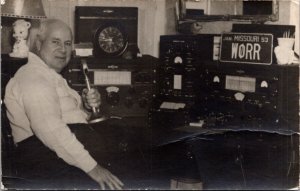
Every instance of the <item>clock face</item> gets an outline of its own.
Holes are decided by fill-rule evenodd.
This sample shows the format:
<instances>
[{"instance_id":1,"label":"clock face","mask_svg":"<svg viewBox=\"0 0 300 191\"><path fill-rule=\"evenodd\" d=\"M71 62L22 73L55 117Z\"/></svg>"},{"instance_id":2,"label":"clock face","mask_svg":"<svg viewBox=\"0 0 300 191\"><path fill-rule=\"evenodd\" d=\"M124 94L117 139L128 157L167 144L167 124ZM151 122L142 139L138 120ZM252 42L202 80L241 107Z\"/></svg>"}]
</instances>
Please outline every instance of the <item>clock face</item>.
<instances>
[{"instance_id":1,"label":"clock face","mask_svg":"<svg viewBox=\"0 0 300 191\"><path fill-rule=\"evenodd\" d=\"M96 47L97 51L103 55L108 56L118 56L120 55L126 50L128 43L125 33L122 31L120 27L112 25L108 25L97 30L95 38L96 42Z\"/></svg>"},{"instance_id":2,"label":"clock face","mask_svg":"<svg viewBox=\"0 0 300 191\"><path fill-rule=\"evenodd\" d=\"M115 27L111 26L106 28L105 28L100 32L98 40L99 44L99 45L105 52L110 53L114 53L118 51L123 48L125 44L123 35L119 29Z\"/></svg>"}]
</instances>

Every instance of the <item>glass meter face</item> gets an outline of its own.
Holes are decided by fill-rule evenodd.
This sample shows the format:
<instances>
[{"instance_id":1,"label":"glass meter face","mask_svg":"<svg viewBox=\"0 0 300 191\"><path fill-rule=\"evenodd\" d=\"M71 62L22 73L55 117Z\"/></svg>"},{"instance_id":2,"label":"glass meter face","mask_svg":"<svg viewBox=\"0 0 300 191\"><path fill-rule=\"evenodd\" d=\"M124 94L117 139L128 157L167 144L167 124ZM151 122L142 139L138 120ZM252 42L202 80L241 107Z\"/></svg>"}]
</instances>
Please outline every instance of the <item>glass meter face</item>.
<instances>
[{"instance_id":1,"label":"glass meter face","mask_svg":"<svg viewBox=\"0 0 300 191\"><path fill-rule=\"evenodd\" d=\"M255 92L256 84L256 79L254 78L247 77L233 76L227 75L226 78L225 89L230 90L234 90L244 92Z\"/></svg>"}]
</instances>

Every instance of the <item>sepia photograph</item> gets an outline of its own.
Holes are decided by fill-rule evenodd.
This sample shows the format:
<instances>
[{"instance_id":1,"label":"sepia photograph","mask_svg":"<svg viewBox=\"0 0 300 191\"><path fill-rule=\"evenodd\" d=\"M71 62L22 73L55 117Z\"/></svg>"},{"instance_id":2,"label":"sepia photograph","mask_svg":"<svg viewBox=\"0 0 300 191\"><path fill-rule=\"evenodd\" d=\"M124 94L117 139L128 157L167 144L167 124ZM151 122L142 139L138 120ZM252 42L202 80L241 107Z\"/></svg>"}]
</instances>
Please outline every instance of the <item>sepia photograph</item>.
<instances>
[{"instance_id":1,"label":"sepia photograph","mask_svg":"<svg viewBox=\"0 0 300 191\"><path fill-rule=\"evenodd\" d=\"M0 190L299 190L300 175L299 170L299 136L300 132L299 117L299 82L299 44L299 17L300 0L1 0L1 181Z\"/></svg>"}]
</instances>

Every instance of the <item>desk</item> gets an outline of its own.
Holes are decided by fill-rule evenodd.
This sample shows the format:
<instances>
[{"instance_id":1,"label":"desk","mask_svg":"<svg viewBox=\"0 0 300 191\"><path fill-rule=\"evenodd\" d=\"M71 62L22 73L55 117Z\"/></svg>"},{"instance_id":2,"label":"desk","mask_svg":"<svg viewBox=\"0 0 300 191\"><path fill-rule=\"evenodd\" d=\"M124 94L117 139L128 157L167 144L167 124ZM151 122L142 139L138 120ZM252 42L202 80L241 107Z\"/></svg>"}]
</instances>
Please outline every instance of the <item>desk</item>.
<instances>
[{"instance_id":1,"label":"desk","mask_svg":"<svg viewBox=\"0 0 300 191\"><path fill-rule=\"evenodd\" d=\"M240 190L249 189L271 189L284 190L295 187L299 184L299 137L297 134L291 135L282 135L274 133L258 132L245 131L235 132L231 131L223 134L206 136L205 137L201 136L190 143L191 143L204 184L204 188L211 189L227 189L232 190L236 189Z\"/></svg>"},{"instance_id":2,"label":"desk","mask_svg":"<svg viewBox=\"0 0 300 191\"><path fill-rule=\"evenodd\" d=\"M299 138L297 134L289 134L281 135L269 132L233 131L229 129L211 129L188 127L180 127L173 129L168 129L160 127L148 127L147 117L142 118L125 118L120 121L112 121L105 124L112 129L122 126L123 130L122 137L114 137L120 143L125 143L119 147L119 144L114 145L116 152L111 155L110 159L114 158L114 160L108 160L105 165L113 170L126 183L127 189L169 189L170 183L170 179L177 176L202 178L204 185L204 189L257 189L266 188L283 189L295 187L298 183L299 171ZM6 75L10 78L20 66L26 63L27 59L10 59L2 55L2 74Z\"/></svg>"},{"instance_id":3,"label":"desk","mask_svg":"<svg viewBox=\"0 0 300 191\"><path fill-rule=\"evenodd\" d=\"M209 129L194 127L180 127L173 129L168 129L156 127L154 128L140 126L140 132L143 132L135 143L141 143L133 146L138 146L138 150L134 149L124 155L122 164L126 164L131 168L115 169L120 172L120 176L129 183L131 189L137 185L141 189L149 188L156 189L169 189L170 178L179 177L199 178L203 181L204 189L223 189L227 190L246 189L286 189L296 187L299 182L299 134L280 134L272 132L250 131L245 130L241 131L235 131L228 129Z\"/></svg>"},{"instance_id":4,"label":"desk","mask_svg":"<svg viewBox=\"0 0 300 191\"><path fill-rule=\"evenodd\" d=\"M286 189L296 187L299 183L299 135L290 133L280 134L275 132L271 132L223 129L210 129L186 126L188 127L179 127L172 130L155 128L150 129L151 135L151 144L152 148L149 154L152 164L162 171L169 168L169 172L173 167L173 175L177 175L196 177L200 177L204 185L204 189L226 189L230 190L239 189ZM156 176L151 177L156 180ZM196 172L193 167L197 168ZM185 166L184 170L181 168Z\"/></svg>"},{"instance_id":5,"label":"desk","mask_svg":"<svg viewBox=\"0 0 300 191\"><path fill-rule=\"evenodd\" d=\"M243 131L235 131L185 127L179 127L172 130L160 129L159 127L153 128L137 125L142 121L147 119L139 119L134 120L124 119L120 121L111 121L106 123L107 129L102 126L98 126L104 131L108 131L107 133L122 126L121 134L115 133L120 136L110 136L111 142L107 141L107 145L111 145L116 149L105 156L102 155L96 156L103 165L119 177L125 184L125 189L170 189L170 180L177 177L194 178L200 178L203 182L203 189L210 189L234 190L241 189L278 189L283 190L294 187L298 185L299 173L299 160L298 151L299 134L287 135L282 135L274 133ZM127 143L127 147L119 146L122 142ZM72 180L77 182L82 180L74 180L74 174ZM92 139L95 143L100 140ZM115 126L117 122L120 126Z\"/></svg>"}]
</instances>

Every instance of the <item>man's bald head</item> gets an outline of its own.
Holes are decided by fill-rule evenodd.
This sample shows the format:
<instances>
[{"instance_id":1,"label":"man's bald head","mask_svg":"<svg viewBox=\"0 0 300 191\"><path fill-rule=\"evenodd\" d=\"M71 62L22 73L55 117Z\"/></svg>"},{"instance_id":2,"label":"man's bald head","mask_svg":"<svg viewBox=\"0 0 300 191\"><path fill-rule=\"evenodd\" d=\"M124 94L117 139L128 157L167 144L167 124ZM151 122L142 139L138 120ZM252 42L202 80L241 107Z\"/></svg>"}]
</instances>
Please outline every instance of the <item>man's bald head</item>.
<instances>
[{"instance_id":1,"label":"man's bald head","mask_svg":"<svg viewBox=\"0 0 300 191\"><path fill-rule=\"evenodd\" d=\"M37 34L36 47L36 54L44 61L46 65L53 69L57 72L60 73L63 68L67 65L70 60L72 51L72 42L73 36L70 27L63 22L59 20L55 19L47 19L49 20L42 21L40 25L39 30Z\"/></svg>"},{"instance_id":2,"label":"man's bald head","mask_svg":"<svg viewBox=\"0 0 300 191\"><path fill-rule=\"evenodd\" d=\"M60 20L56 19L48 19L43 21L40 24L39 30L37 36L38 40L44 41L47 35L47 33L51 32L51 30L54 30L58 28L65 28L65 30L68 30L72 36L72 32L70 28L67 24ZM72 37L73 39L73 36Z\"/></svg>"}]
</instances>

